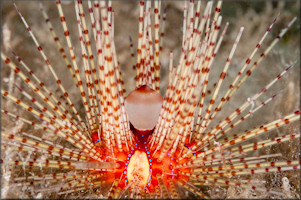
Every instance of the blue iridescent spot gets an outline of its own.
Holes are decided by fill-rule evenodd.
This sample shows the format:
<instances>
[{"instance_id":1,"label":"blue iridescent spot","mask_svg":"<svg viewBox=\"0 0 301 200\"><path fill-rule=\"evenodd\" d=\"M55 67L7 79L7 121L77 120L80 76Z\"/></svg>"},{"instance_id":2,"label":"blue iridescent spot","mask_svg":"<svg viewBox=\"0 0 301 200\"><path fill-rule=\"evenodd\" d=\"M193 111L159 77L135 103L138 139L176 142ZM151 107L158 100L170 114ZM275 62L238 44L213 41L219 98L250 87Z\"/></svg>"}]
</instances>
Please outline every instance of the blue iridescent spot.
<instances>
[{"instance_id":1,"label":"blue iridescent spot","mask_svg":"<svg viewBox=\"0 0 301 200\"><path fill-rule=\"evenodd\" d=\"M151 154L148 152L147 150L147 154Z\"/></svg>"},{"instance_id":2,"label":"blue iridescent spot","mask_svg":"<svg viewBox=\"0 0 301 200\"><path fill-rule=\"evenodd\" d=\"M151 161L153 160L149 159L150 162L153 162Z\"/></svg>"},{"instance_id":3,"label":"blue iridescent spot","mask_svg":"<svg viewBox=\"0 0 301 200\"><path fill-rule=\"evenodd\" d=\"M131 154L128 154L128 157L131 157Z\"/></svg>"},{"instance_id":4,"label":"blue iridescent spot","mask_svg":"<svg viewBox=\"0 0 301 200\"><path fill-rule=\"evenodd\" d=\"M124 171L124 174L126 174L126 171Z\"/></svg>"},{"instance_id":5,"label":"blue iridescent spot","mask_svg":"<svg viewBox=\"0 0 301 200\"><path fill-rule=\"evenodd\" d=\"M126 166L128 163L125 163Z\"/></svg>"}]
</instances>

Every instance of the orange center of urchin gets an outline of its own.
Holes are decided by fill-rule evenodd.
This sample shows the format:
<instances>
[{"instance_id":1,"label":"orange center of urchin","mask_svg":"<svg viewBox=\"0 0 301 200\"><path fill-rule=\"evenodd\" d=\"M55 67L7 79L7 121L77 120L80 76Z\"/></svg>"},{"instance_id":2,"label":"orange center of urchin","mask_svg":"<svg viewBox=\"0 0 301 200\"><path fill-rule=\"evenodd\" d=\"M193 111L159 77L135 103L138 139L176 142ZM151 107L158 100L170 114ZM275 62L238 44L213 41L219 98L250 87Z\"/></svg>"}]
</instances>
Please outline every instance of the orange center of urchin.
<instances>
[{"instance_id":1,"label":"orange center of urchin","mask_svg":"<svg viewBox=\"0 0 301 200\"><path fill-rule=\"evenodd\" d=\"M132 184L133 188L137 183L140 188L144 188L146 185L148 181L150 174L150 167L147 155L145 152L138 150L136 150L130 159L128 166L127 172L127 176L129 183L133 181L135 181L133 185Z\"/></svg>"}]
</instances>

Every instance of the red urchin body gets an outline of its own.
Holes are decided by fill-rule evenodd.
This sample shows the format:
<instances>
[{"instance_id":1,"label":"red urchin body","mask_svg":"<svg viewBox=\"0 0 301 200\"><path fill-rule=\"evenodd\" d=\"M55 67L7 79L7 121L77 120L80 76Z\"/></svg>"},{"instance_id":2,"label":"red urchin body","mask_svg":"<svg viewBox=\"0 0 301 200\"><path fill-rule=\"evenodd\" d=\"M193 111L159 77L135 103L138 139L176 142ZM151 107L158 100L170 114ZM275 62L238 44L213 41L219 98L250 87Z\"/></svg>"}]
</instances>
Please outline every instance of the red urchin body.
<instances>
[{"instance_id":1,"label":"red urchin body","mask_svg":"<svg viewBox=\"0 0 301 200\"><path fill-rule=\"evenodd\" d=\"M138 184L138 188L143 190L147 193L155 193L155 187L159 185L157 176L161 177L167 187L169 186L169 180L180 180L184 181L189 179L188 177L177 173L178 170L173 168L173 166L183 163L186 159L180 162L177 162L177 156L180 152L170 155L170 152L162 161L158 161L157 156L153 156L155 150L150 150L149 140L154 131L155 126L158 120L163 100L159 93L152 89L147 85L143 85L130 93L126 98L125 105L126 110L129 117L130 126L136 142L134 146L127 151L119 152L116 145L113 147L114 151L114 159L111 157L107 157L108 153L103 152L103 148L98 148L99 152L103 154L104 161L109 162L116 161L120 164L119 168L114 170L114 178L119 179L122 177L117 186L122 191L128 183L132 182L135 176L140 177L140 183ZM97 132L92 133L93 142L97 145L102 139ZM187 169L183 172L188 172L191 170ZM123 146L124 150L127 147ZM137 157L142 156L142 159ZM147 172L144 171L146 167Z\"/></svg>"}]
</instances>

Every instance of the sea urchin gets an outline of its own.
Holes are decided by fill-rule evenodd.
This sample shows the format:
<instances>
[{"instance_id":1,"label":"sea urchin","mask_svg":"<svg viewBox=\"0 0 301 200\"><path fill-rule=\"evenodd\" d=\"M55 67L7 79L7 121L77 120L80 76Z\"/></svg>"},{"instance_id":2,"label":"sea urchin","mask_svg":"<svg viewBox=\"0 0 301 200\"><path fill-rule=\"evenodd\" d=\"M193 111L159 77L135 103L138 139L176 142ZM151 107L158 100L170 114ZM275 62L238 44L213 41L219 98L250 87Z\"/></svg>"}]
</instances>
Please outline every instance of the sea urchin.
<instances>
[{"instance_id":1,"label":"sea urchin","mask_svg":"<svg viewBox=\"0 0 301 200\"><path fill-rule=\"evenodd\" d=\"M255 180L254 177L273 172L299 171L300 163L298 155L294 160L280 159L287 152L278 153L264 152L263 150L284 143L293 143L299 136L298 129L277 136L272 131L291 124L296 124L300 117L299 109L265 123L262 120L251 128L251 122L266 105L274 100L279 93L269 94L270 90L296 63L283 64L281 73L267 78L266 85L253 94L236 102L234 109L227 104L286 33L297 19L293 17L274 38L268 45L265 42L279 15L260 34L261 38L248 55L235 76L231 76L228 71L244 30L242 26L235 35L229 51L222 47L229 24L223 25L221 15L222 1L192 1L184 3L183 35L180 55L175 60L173 52L163 58L163 43L166 12L161 1L140 1L137 44L137 53L134 53L132 41L130 54L135 61L136 78L123 75L118 59L114 30L114 14L111 1L77 1L69 3L66 7L75 6L75 24L68 23L66 12L70 13L70 9L64 9L60 1L56 1L61 27L53 29L52 18L47 15L42 4L39 7L52 36L48 40L54 40L58 47L53 60L46 56L46 49L38 40L38 30L32 30L18 7L19 1L15 7L46 66L47 73L37 76L32 67L21 59L23 53L26 58L35 59L35 53L27 49L20 55L11 49L9 39L3 43L1 58L5 63L2 69L10 68L17 77L2 83L2 114L1 147L2 197L69 198L144 198L186 198L190 197L209 198L216 198L209 188L229 188L237 187L244 190L282 197L297 197L285 183L288 179L283 182L283 191L267 187L267 180ZM164 64L164 60L168 62L168 84L160 90L160 69ZM126 95L126 83L135 80L135 89ZM8 128L10 123L7 116L18 121L14 128ZM221 47L224 52L221 57L227 55L223 61L216 61ZM64 79L68 72L71 78L68 84ZM15 61L8 57L8 51L13 53ZM249 124L247 130L239 126L244 123ZM3 33L4 40L11 33ZM13 196L12 191L22 188ZM225 84L229 84L228 88L221 90ZM18 108L23 108L27 113L22 113ZM63 61L57 61L61 56ZM20 80L25 81L22 86ZM227 197L221 194L220 198ZM68 88L73 84L73 89Z\"/></svg>"}]
</instances>

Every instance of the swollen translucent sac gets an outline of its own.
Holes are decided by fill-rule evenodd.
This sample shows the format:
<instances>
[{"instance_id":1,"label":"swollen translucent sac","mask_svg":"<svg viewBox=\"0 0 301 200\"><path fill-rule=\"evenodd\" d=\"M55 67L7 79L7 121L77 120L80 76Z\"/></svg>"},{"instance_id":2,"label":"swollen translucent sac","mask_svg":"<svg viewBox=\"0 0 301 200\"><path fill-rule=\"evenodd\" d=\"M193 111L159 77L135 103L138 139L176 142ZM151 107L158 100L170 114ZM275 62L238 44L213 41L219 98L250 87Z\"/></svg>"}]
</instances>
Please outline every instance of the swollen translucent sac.
<instances>
[{"instance_id":1,"label":"swollen translucent sac","mask_svg":"<svg viewBox=\"0 0 301 200\"><path fill-rule=\"evenodd\" d=\"M265 4L272 17L268 25L260 25L254 36L259 40L253 44L251 36L244 38L244 34L254 35L249 23L235 30L229 22L223 23L222 6L229 7L221 1L189 1L181 2L147 1L133 2L139 11L137 37L129 41L130 51L126 51L126 64L121 63L122 57L117 51L128 35L119 36L118 30L125 25L113 22L122 20L122 12L115 11L111 1L76 1L62 4L59 0L55 2L33 2L32 5L39 4L41 13L49 30L49 36L25 14L20 2L2 4L16 7L3 20L18 14L24 26L24 32L30 34L26 41L34 45L33 49L25 48L11 37L16 30L3 25L2 78L2 119L1 142L2 197L13 198L161 198L276 198L298 198L300 165L298 149L300 111L295 108L298 97L296 71L296 58L285 59L285 54L280 54L275 60L273 51L286 35L295 25L296 17L290 16L278 26L277 22L282 17L269 8L280 9L282 4ZM183 11L181 46L171 53L163 40L172 41L167 33L174 32L172 22L178 15L168 18L173 6L180 3ZM238 54L243 54L245 60L239 65ZM40 57L44 64L36 64L35 57ZM126 10L129 2L120 5ZM269 175L277 177L276 181L269 179ZM284 99L277 107L277 99ZM56 18L52 12L46 13L57 9ZM54 49L49 37L58 48ZM256 72L266 67L265 76L262 71ZM168 80L163 76L168 70ZM136 82L131 89L130 82ZM261 79L263 86L257 83ZM131 7L131 14L136 14ZM227 33L230 28L233 34Z\"/></svg>"},{"instance_id":2,"label":"swollen translucent sac","mask_svg":"<svg viewBox=\"0 0 301 200\"><path fill-rule=\"evenodd\" d=\"M151 130L156 126L159 116L162 105L163 100L159 93L149 87L145 85L145 86L140 87L132 92L128 95L125 101L125 107L129 120L129 121L136 129L143 130Z\"/></svg>"}]
</instances>

